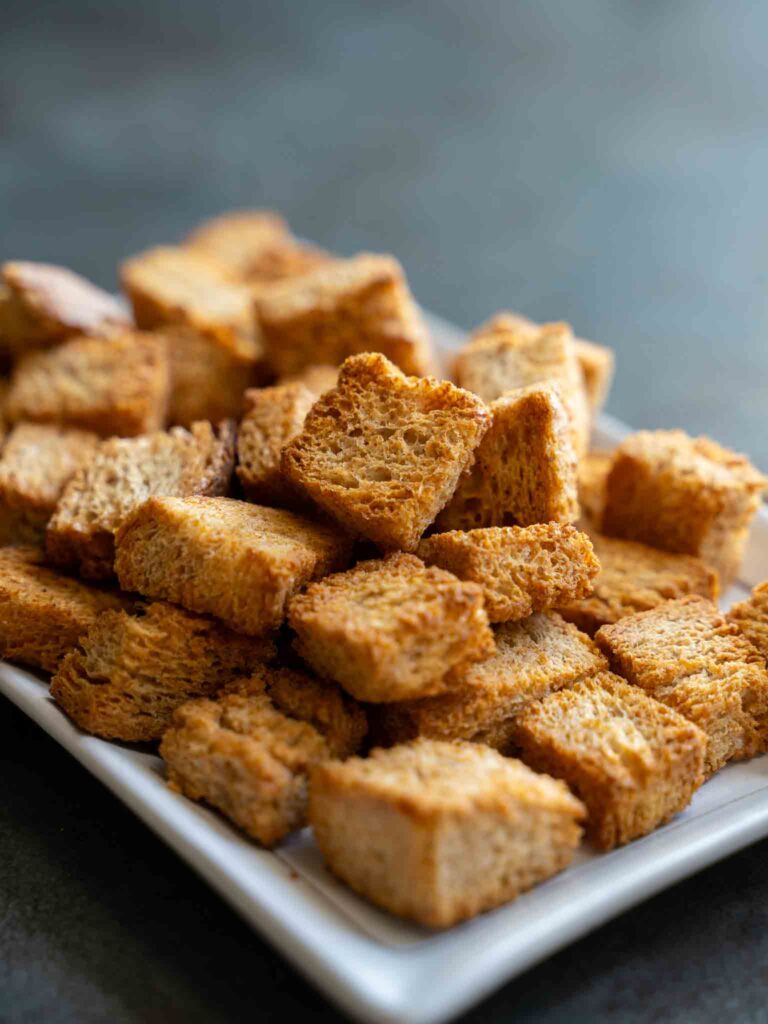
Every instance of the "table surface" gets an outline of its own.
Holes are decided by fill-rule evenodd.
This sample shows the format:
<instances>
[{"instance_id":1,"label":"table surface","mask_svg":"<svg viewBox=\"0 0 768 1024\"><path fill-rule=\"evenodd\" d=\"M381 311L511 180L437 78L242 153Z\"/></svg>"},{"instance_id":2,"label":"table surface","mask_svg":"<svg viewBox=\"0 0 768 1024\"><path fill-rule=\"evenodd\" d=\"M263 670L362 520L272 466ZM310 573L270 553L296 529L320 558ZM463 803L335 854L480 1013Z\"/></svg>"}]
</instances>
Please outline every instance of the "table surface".
<instances>
[{"instance_id":1,"label":"table surface","mask_svg":"<svg viewBox=\"0 0 768 1024\"><path fill-rule=\"evenodd\" d=\"M608 409L637 426L678 426L709 433L768 467L764 379L768 369L767 214L768 124L767 6L699 0L644 3L616 0L503 3L479 0L247 2L27 3L6 0L0 18L0 198L3 256L67 263L112 288L116 262L143 246L179 238L196 220L227 207L263 204L282 208L298 232L342 253L370 249L397 253L422 304L469 328L505 306L540 319L568 319L582 335L616 347L620 372ZM13 707L4 704L0 721L0 1020L62 1022L240 1021L253 1014L338 1019L338 1015L127 811ZM635 909L510 984L468 1016L467 1021L768 1022L764 993L768 977L768 842L762 842Z\"/></svg>"}]
</instances>

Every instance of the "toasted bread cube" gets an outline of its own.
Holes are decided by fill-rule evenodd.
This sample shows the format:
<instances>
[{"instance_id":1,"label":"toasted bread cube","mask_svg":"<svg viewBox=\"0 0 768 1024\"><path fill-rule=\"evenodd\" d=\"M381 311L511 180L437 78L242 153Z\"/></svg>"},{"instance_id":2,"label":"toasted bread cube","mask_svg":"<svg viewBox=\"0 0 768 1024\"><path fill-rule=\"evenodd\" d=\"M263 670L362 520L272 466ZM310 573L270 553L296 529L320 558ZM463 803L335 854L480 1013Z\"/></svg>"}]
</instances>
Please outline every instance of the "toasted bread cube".
<instances>
[{"instance_id":1,"label":"toasted bread cube","mask_svg":"<svg viewBox=\"0 0 768 1024\"><path fill-rule=\"evenodd\" d=\"M174 710L191 698L212 696L229 681L251 673L262 660L275 655L273 643L239 635L212 619L193 614L163 601L137 605L132 611L105 611L81 638L78 647L65 656L51 682L51 695L82 730L109 739L138 742L159 740L170 723Z\"/></svg>"},{"instance_id":2,"label":"toasted bread cube","mask_svg":"<svg viewBox=\"0 0 768 1024\"><path fill-rule=\"evenodd\" d=\"M723 589L735 578L740 568L750 523L759 505L767 481L745 457L728 450L705 437L693 438L678 430L670 431L641 431L626 438L616 450L606 482L606 498L602 529L606 534L639 541L667 551L696 555L718 571Z\"/></svg>"},{"instance_id":3,"label":"toasted bread cube","mask_svg":"<svg viewBox=\"0 0 768 1024\"><path fill-rule=\"evenodd\" d=\"M160 745L171 787L194 800L204 801L220 811L262 845L269 847L306 823L308 771L312 763L330 757L327 741L311 724L291 718L276 709L268 696L231 693L214 700L202 699L192 700L177 709Z\"/></svg>"},{"instance_id":4,"label":"toasted bread cube","mask_svg":"<svg viewBox=\"0 0 768 1024\"><path fill-rule=\"evenodd\" d=\"M456 383L491 403L511 391L533 385L550 383L557 387L568 414L574 447L578 456L585 454L588 447L590 427L590 414L582 372L577 357L573 333L569 325L564 323L534 325L513 314L499 314L478 329L456 359L454 367Z\"/></svg>"},{"instance_id":5,"label":"toasted bread cube","mask_svg":"<svg viewBox=\"0 0 768 1024\"><path fill-rule=\"evenodd\" d=\"M315 838L330 870L359 894L387 910L429 927L444 928L507 902L568 866L579 843L584 807L562 783L531 771L525 765L480 745L422 740L388 750L375 750L369 758L316 764L310 771L309 816Z\"/></svg>"},{"instance_id":6,"label":"toasted bread cube","mask_svg":"<svg viewBox=\"0 0 768 1024\"><path fill-rule=\"evenodd\" d=\"M349 356L365 352L381 352L407 374L424 375L432 370L433 358L430 342L419 310L410 294L402 269L394 257L362 254L349 259L340 260L274 286L256 296L256 316L262 330L267 358L278 375L298 373L310 364L321 363L340 364Z\"/></svg>"},{"instance_id":7,"label":"toasted bread cube","mask_svg":"<svg viewBox=\"0 0 768 1024\"><path fill-rule=\"evenodd\" d=\"M214 423L226 419L239 419L243 413L245 391L263 378L261 366L251 342L240 338L234 341L226 341L187 327L169 327L162 331L167 340L170 363L171 389L168 417L169 423L189 427L194 421L207 420Z\"/></svg>"},{"instance_id":8,"label":"toasted bread cube","mask_svg":"<svg viewBox=\"0 0 768 1024\"><path fill-rule=\"evenodd\" d=\"M316 400L316 395L300 382L250 390L245 395L245 412L239 428L237 446L238 463L237 474L247 499L259 503L285 505L301 503L300 493L282 477L281 457L284 447L301 432L307 414Z\"/></svg>"},{"instance_id":9,"label":"toasted bread cube","mask_svg":"<svg viewBox=\"0 0 768 1024\"><path fill-rule=\"evenodd\" d=\"M302 383L318 397L336 386L338 379L340 368L329 364L316 364L307 366L304 370L294 374L290 374L280 377L278 384L287 384Z\"/></svg>"},{"instance_id":10,"label":"toasted bread cube","mask_svg":"<svg viewBox=\"0 0 768 1024\"><path fill-rule=\"evenodd\" d=\"M118 300L71 270L53 265L29 262L9 262L2 265L0 276L4 287L0 306L0 342L6 350L17 356L32 349L49 347L76 335L103 336L129 329L132 322Z\"/></svg>"},{"instance_id":11,"label":"toasted bread cube","mask_svg":"<svg viewBox=\"0 0 768 1024\"><path fill-rule=\"evenodd\" d=\"M11 430L0 456L0 521L2 532L8 533L9 538L39 542L44 541L45 527L56 506L65 485L79 467L87 464L94 455L100 440L96 434L79 430L31 423L21 423Z\"/></svg>"},{"instance_id":12,"label":"toasted bread cube","mask_svg":"<svg viewBox=\"0 0 768 1024\"><path fill-rule=\"evenodd\" d=\"M611 465L613 456L611 452L596 451L589 453L578 461L578 498L581 516L591 529L601 530L602 517L605 501L605 484Z\"/></svg>"},{"instance_id":13,"label":"toasted bread cube","mask_svg":"<svg viewBox=\"0 0 768 1024\"><path fill-rule=\"evenodd\" d=\"M133 436L163 427L167 414L170 379L170 369L165 339L135 332L122 334L109 339L80 337L72 339L51 350L31 354L21 360L14 370L5 411L10 422L23 420L58 424L92 431L101 435Z\"/></svg>"},{"instance_id":14,"label":"toasted bread cube","mask_svg":"<svg viewBox=\"0 0 768 1024\"><path fill-rule=\"evenodd\" d=\"M491 421L482 401L447 382L405 376L381 354L365 354L348 358L342 367L337 387L319 398L306 418L303 431L283 450L282 466L285 476L348 529L370 539L384 549L414 550L423 532L449 500Z\"/></svg>"},{"instance_id":15,"label":"toasted bread cube","mask_svg":"<svg viewBox=\"0 0 768 1024\"><path fill-rule=\"evenodd\" d=\"M384 558L364 561L351 570L328 577L312 585L291 601L288 621L297 634L295 646L300 656L322 676L335 680L357 699L375 703L395 701L442 692L449 686L452 672L491 655L495 647L483 604L482 587L461 581L451 574L434 567L428 568L414 555L394 553Z\"/></svg>"},{"instance_id":16,"label":"toasted bread cube","mask_svg":"<svg viewBox=\"0 0 768 1024\"><path fill-rule=\"evenodd\" d=\"M593 580L600 568L588 536L569 525L549 523L523 527L500 527L435 534L421 541L416 553L426 564L439 566L461 579L476 582L483 587L486 611L491 622L515 621L590 593Z\"/></svg>"},{"instance_id":17,"label":"toasted bread cube","mask_svg":"<svg viewBox=\"0 0 768 1024\"><path fill-rule=\"evenodd\" d=\"M661 605L654 609L624 618L612 625L602 627L595 636L596 641L609 658L613 670L687 718L707 733L709 740L705 770L710 774L732 759L743 759L768 751L768 672L760 654L733 623L729 623L710 600L696 596L687 596Z\"/></svg>"},{"instance_id":18,"label":"toasted bread cube","mask_svg":"<svg viewBox=\"0 0 768 1024\"><path fill-rule=\"evenodd\" d=\"M158 247L142 253L126 261L121 268L122 284L131 302L137 326L151 330L171 325L188 327L208 335L233 348L250 344L252 356L258 357L261 351L257 336L249 287L230 280L225 270L207 256L192 250L172 247Z\"/></svg>"},{"instance_id":19,"label":"toasted bread cube","mask_svg":"<svg viewBox=\"0 0 768 1024\"><path fill-rule=\"evenodd\" d=\"M453 497L436 519L439 531L464 530L515 525L525 526L546 522L570 523L578 517L576 457L565 411L555 388L548 383L514 391L490 404L491 427L480 443L473 462L460 478Z\"/></svg>"},{"instance_id":20,"label":"toasted bread cube","mask_svg":"<svg viewBox=\"0 0 768 1024\"><path fill-rule=\"evenodd\" d=\"M179 427L135 438L112 438L102 442L90 462L76 472L64 489L47 529L46 540L47 554L55 565L79 571L85 578L108 579L113 575L115 532L131 511L148 497L157 494L184 496L193 494L216 495L226 492L233 469L235 438L233 424L224 422L216 431L206 422L193 424L191 432Z\"/></svg>"},{"instance_id":21,"label":"toasted bread cube","mask_svg":"<svg viewBox=\"0 0 768 1024\"><path fill-rule=\"evenodd\" d=\"M515 721L513 741L523 761L535 769L564 780L588 808L587 837L602 850L609 850L644 835L670 820L685 808L704 779L703 769L707 742L706 734L679 714L608 671L529 705Z\"/></svg>"},{"instance_id":22,"label":"toasted bread cube","mask_svg":"<svg viewBox=\"0 0 768 1024\"><path fill-rule=\"evenodd\" d=\"M593 420L603 408L607 399L613 379L615 368L615 357L612 349L594 342L576 337L574 341L577 359L583 374L587 398Z\"/></svg>"},{"instance_id":23,"label":"toasted bread cube","mask_svg":"<svg viewBox=\"0 0 768 1024\"><path fill-rule=\"evenodd\" d=\"M54 672L65 655L91 627L99 615L110 609L120 609L128 602L116 593L100 589L62 575L45 565L42 551L32 546L0 547L0 657Z\"/></svg>"},{"instance_id":24,"label":"toasted bread cube","mask_svg":"<svg viewBox=\"0 0 768 1024\"><path fill-rule=\"evenodd\" d=\"M543 612L518 622L504 624L495 630L496 651L490 658L453 674L453 688L442 695L406 701L371 710L374 741L387 745L407 741L419 736L448 740L470 740L487 744L503 752L508 751L514 719L528 704L607 668L606 660L591 639L553 612Z\"/></svg>"},{"instance_id":25,"label":"toasted bread cube","mask_svg":"<svg viewBox=\"0 0 768 1024\"><path fill-rule=\"evenodd\" d=\"M768 581L764 581L753 588L749 598L732 606L726 616L729 622L734 623L740 631L762 655L764 659L768 662Z\"/></svg>"},{"instance_id":26,"label":"toasted bread cube","mask_svg":"<svg viewBox=\"0 0 768 1024\"><path fill-rule=\"evenodd\" d=\"M693 594L712 599L717 599L719 589L717 573L694 556L672 554L639 543L592 534L591 539L600 568L590 595L562 602L557 608L564 617L592 636L603 625L614 623L627 616L654 608L666 601Z\"/></svg>"},{"instance_id":27,"label":"toasted bread cube","mask_svg":"<svg viewBox=\"0 0 768 1024\"><path fill-rule=\"evenodd\" d=\"M259 635L278 627L284 618L289 598L309 581L347 566L351 551L351 542L333 526L316 522L291 512L224 498L186 498L158 497L146 501L129 516L118 532L115 567L123 589L175 602L193 611L215 615L234 629L249 635Z\"/></svg>"}]
</instances>

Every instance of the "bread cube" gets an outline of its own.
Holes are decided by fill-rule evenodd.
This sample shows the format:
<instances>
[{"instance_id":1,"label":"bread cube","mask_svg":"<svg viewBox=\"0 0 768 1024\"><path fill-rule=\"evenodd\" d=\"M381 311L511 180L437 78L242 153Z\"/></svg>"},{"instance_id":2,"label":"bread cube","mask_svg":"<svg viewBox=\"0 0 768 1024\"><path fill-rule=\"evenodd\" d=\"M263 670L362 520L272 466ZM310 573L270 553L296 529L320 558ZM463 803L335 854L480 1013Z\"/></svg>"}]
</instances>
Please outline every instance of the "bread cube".
<instances>
[{"instance_id":1,"label":"bread cube","mask_svg":"<svg viewBox=\"0 0 768 1024\"><path fill-rule=\"evenodd\" d=\"M464 580L476 582L483 587L486 611L490 622L513 621L589 594L600 566L594 555L589 537L569 525L549 523L523 527L501 527L434 534L420 542L416 553L427 565L437 565Z\"/></svg>"},{"instance_id":2,"label":"bread cube","mask_svg":"<svg viewBox=\"0 0 768 1024\"><path fill-rule=\"evenodd\" d=\"M191 432L179 427L134 438L112 438L102 442L90 462L76 472L64 489L47 529L46 544L48 556L54 564L69 569L76 569L87 579L110 579L113 573L115 531L135 507L153 494L189 495L194 494L216 495L226 492L232 472L234 459L234 427L226 422L216 431L206 422L193 424Z\"/></svg>"},{"instance_id":3,"label":"bread cube","mask_svg":"<svg viewBox=\"0 0 768 1024\"><path fill-rule=\"evenodd\" d=\"M600 568L590 595L562 602L557 608L564 617L592 636L603 625L612 624L627 616L654 608L666 601L693 594L712 599L718 598L718 574L699 559L692 556L671 554L639 543L591 534L592 542Z\"/></svg>"},{"instance_id":4,"label":"bread cube","mask_svg":"<svg viewBox=\"0 0 768 1024\"><path fill-rule=\"evenodd\" d=\"M587 837L602 850L609 850L651 832L685 809L704 778L703 770L707 735L681 715L608 671L529 705L515 721L513 740L522 760L535 769L563 779L588 808Z\"/></svg>"},{"instance_id":5,"label":"bread cube","mask_svg":"<svg viewBox=\"0 0 768 1024\"><path fill-rule=\"evenodd\" d=\"M311 769L309 816L316 840L330 870L355 891L380 907L429 927L444 928L509 901L568 866L579 843L584 807L564 785L482 745L421 740L388 750L375 750L369 758L316 764Z\"/></svg>"},{"instance_id":6,"label":"bread cube","mask_svg":"<svg viewBox=\"0 0 768 1024\"><path fill-rule=\"evenodd\" d=\"M291 601L288 621L297 634L296 650L320 675L335 680L357 699L377 703L442 692L450 685L450 673L491 655L495 647L484 606L481 586L463 582L439 568L428 568L414 555L394 553L384 558L364 561L345 573L330 576L316 583Z\"/></svg>"},{"instance_id":7,"label":"bread cube","mask_svg":"<svg viewBox=\"0 0 768 1024\"><path fill-rule=\"evenodd\" d=\"M213 423L226 419L239 419L243 413L245 390L263 380L263 371L253 345L250 341L239 338L233 343L187 327L168 327L162 332L167 341L170 363L171 391L168 415L169 423L189 427L194 421L207 420Z\"/></svg>"},{"instance_id":8,"label":"bread cube","mask_svg":"<svg viewBox=\"0 0 768 1024\"><path fill-rule=\"evenodd\" d=\"M303 384L318 397L336 386L338 379L340 368L329 364L316 364L308 366L300 372L280 377L278 384L290 384L299 383Z\"/></svg>"},{"instance_id":9,"label":"bread cube","mask_svg":"<svg viewBox=\"0 0 768 1024\"><path fill-rule=\"evenodd\" d=\"M0 300L0 346L16 357L32 349L47 348L75 335L104 336L129 329L132 322L118 300L71 270L50 264L17 261L4 263L0 271L3 290Z\"/></svg>"},{"instance_id":10,"label":"bread cube","mask_svg":"<svg viewBox=\"0 0 768 1024\"><path fill-rule=\"evenodd\" d=\"M594 342L579 338L575 338L574 342L577 359L582 371L590 413L593 420L604 406L608 396L614 375L615 365L615 357L612 349Z\"/></svg>"},{"instance_id":11,"label":"bread cube","mask_svg":"<svg viewBox=\"0 0 768 1024\"><path fill-rule=\"evenodd\" d=\"M23 420L57 424L91 431L101 435L135 436L162 427L166 420L170 382L170 369L165 339L156 336L133 332L115 336L111 339L76 337L50 350L30 354L18 363L14 370L5 408L6 417L12 422Z\"/></svg>"},{"instance_id":12,"label":"bread cube","mask_svg":"<svg viewBox=\"0 0 768 1024\"><path fill-rule=\"evenodd\" d=\"M306 418L303 431L283 450L282 466L285 476L349 530L374 541L380 548L414 550L423 532L449 500L489 426L490 415L480 400L447 382L405 376L381 354L365 354L349 358L342 367L337 387L321 396Z\"/></svg>"},{"instance_id":13,"label":"bread cube","mask_svg":"<svg viewBox=\"0 0 768 1024\"><path fill-rule=\"evenodd\" d=\"M277 628L284 618L288 599L310 580L343 568L348 563L352 544L335 527L314 521L288 511L269 508L227 498L157 497L144 502L129 515L117 533L115 567L122 588L150 597L173 601L192 611L212 614L243 634L258 635Z\"/></svg>"},{"instance_id":14,"label":"bread cube","mask_svg":"<svg viewBox=\"0 0 768 1024\"><path fill-rule=\"evenodd\" d=\"M489 403L514 390L533 385L552 384L556 386L568 414L574 447L578 456L585 454L588 448L590 428L590 414L582 372L577 357L573 333L569 325L564 323L534 325L515 314L502 314L496 316L478 329L456 359L454 369L457 384L477 394Z\"/></svg>"},{"instance_id":15,"label":"bread cube","mask_svg":"<svg viewBox=\"0 0 768 1024\"><path fill-rule=\"evenodd\" d=\"M528 704L607 668L607 661L590 638L553 612L543 612L518 622L508 622L494 630L496 650L491 658L452 674L453 687L444 694L387 705L371 710L371 729L375 742L387 745L407 741L419 736L448 740L470 740L487 744L503 752L508 751L514 719Z\"/></svg>"},{"instance_id":16,"label":"bread cube","mask_svg":"<svg viewBox=\"0 0 768 1024\"><path fill-rule=\"evenodd\" d=\"M726 616L727 620L737 626L741 634L746 637L768 662L768 581L764 581L753 588L749 598L732 606Z\"/></svg>"},{"instance_id":17,"label":"bread cube","mask_svg":"<svg viewBox=\"0 0 768 1024\"><path fill-rule=\"evenodd\" d=\"M603 511L605 502L605 484L611 465L613 456L611 452L596 451L589 453L578 461L578 498L581 517L590 528L600 531L601 527Z\"/></svg>"},{"instance_id":18,"label":"bread cube","mask_svg":"<svg viewBox=\"0 0 768 1024\"><path fill-rule=\"evenodd\" d=\"M691 438L680 430L668 431L640 431L626 438L616 450L606 482L606 495L602 529L606 534L642 542L667 551L696 555L717 570L724 589L736 576L740 567L751 521L759 505L767 481L745 457L728 450L705 437Z\"/></svg>"},{"instance_id":19,"label":"bread cube","mask_svg":"<svg viewBox=\"0 0 768 1024\"><path fill-rule=\"evenodd\" d=\"M212 619L193 614L163 601L137 605L132 611L105 611L81 638L78 647L65 656L51 682L51 695L82 730L105 738L134 742L158 741L170 723L173 711L189 699L214 695L228 681L251 673L262 660L275 655L273 643L239 635Z\"/></svg>"},{"instance_id":20,"label":"bread cube","mask_svg":"<svg viewBox=\"0 0 768 1024\"><path fill-rule=\"evenodd\" d=\"M53 672L65 655L91 627L98 616L108 610L123 608L128 601L116 593L94 587L62 575L45 565L43 553L34 546L0 547L0 657Z\"/></svg>"},{"instance_id":21,"label":"bread cube","mask_svg":"<svg viewBox=\"0 0 768 1024\"><path fill-rule=\"evenodd\" d=\"M44 539L45 527L56 506L65 485L79 467L85 465L94 455L100 440L97 435L85 431L31 423L20 423L10 431L0 456L0 533L7 535L8 539L41 543Z\"/></svg>"},{"instance_id":22,"label":"bread cube","mask_svg":"<svg viewBox=\"0 0 768 1024\"><path fill-rule=\"evenodd\" d=\"M300 492L282 476L281 457L284 447L301 432L305 419L317 396L300 382L250 390L245 395L245 410L238 433L237 450L238 459L237 474L247 499L259 503L285 505L301 504Z\"/></svg>"},{"instance_id":23,"label":"bread cube","mask_svg":"<svg viewBox=\"0 0 768 1024\"><path fill-rule=\"evenodd\" d=\"M708 774L717 770L731 759L743 759L768 751L768 673L762 657L734 624L728 622L711 601L696 595L662 603L657 608L624 618L612 625L602 627L596 634L596 641L609 658L613 670L678 712L701 728L709 737L705 767Z\"/></svg>"},{"instance_id":24,"label":"bread cube","mask_svg":"<svg viewBox=\"0 0 768 1024\"><path fill-rule=\"evenodd\" d=\"M461 477L451 500L437 517L436 526L441 531L461 530L516 525L525 526L545 522L570 523L578 517L576 458L567 416L554 385L542 384L512 392L490 404L491 427L480 442L474 460Z\"/></svg>"},{"instance_id":25,"label":"bread cube","mask_svg":"<svg viewBox=\"0 0 768 1024\"><path fill-rule=\"evenodd\" d=\"M256 315L262 331L267 358L277 375L296 373L315 363L341 364L348 356L366 352L381 352L407 374L424 375L434 368L430 341L419 310L410 294L402 269L394 257L362 254L346 260L339 260L273 286L256 296Z\"/></svg>"}]
</instances>

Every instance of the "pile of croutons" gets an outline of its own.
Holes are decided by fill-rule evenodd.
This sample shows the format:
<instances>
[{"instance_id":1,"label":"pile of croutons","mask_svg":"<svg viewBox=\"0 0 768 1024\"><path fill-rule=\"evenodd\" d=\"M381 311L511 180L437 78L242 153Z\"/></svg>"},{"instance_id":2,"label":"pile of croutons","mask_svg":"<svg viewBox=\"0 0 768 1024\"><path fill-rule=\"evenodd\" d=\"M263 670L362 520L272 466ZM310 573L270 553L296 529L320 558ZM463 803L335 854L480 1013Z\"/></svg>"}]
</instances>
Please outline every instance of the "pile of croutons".
<instances>
[{"instance_id":1,"label":"pile of croutons","mask_svg":"<svg viewBox=\"0 0 768 1024\"><path fill-rule=\"evenodd\" d=\"M302 244L273 212L227 214L200 227L184 243L139 253L120 269L127 304L61 267L21 262L5 263L0 278L0 351L10 373L2 389L3 442L0 466L0 655L51 673L51 695L79 728L106 739L158 744L171 787L218 810L267 847L309 823L330 870L371 902L428 926L444 927L505 902L568 865L583 836L603 851L643 836L683 810L703 781L729 761L768 751L768 583L723 615L714 600L736 577L766 481L744 457L678 431L637 432L611 452L590 452L590 430L611 386L612 351L576 338L567 323L538 324L502 312L475 331L449 366L441 365L398 262L388 255L336 256Z\"/></svg>"}]
</instances>

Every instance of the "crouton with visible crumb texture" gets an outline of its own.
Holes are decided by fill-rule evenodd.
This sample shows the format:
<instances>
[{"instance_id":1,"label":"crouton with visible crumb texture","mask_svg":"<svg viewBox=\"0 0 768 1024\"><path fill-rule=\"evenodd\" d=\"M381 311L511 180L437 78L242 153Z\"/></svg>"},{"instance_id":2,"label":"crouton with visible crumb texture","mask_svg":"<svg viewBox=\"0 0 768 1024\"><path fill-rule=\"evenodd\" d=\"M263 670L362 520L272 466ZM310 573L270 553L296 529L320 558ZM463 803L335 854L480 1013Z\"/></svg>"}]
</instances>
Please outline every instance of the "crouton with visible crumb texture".
<instances>
[{"instance_id":1,"label":"crouton with visible crumb texture","mask_svg":"<svg viewBox=\"0 0 768 1024\"><path fill-rule=\"evenodd\" d=\"M102 613L127 606L128 598L59 574L45 564L43 552L30 546L0 548L0 657L30 665L51 672L55 671L62 659L77 643Z\"/></svg>"},{"instance_id":2,"label":"crouton with visible crumb texture","mask_svg":"<svg viewBox=\"0 0 768 1024\"><path fill-rule=\"evenodd\" d=\"M46 549L52 563L70 569L77 569L85 578L108 579L113 575L115 531L133 509L147 498L157 494L183 496L196 494L217 495L227 491L233 468L235 440L233 424L225 422L216 430L207 422L192 424L191 432L179 427L135 438L112 438L102 442L90 462L75 473L65 488L47 528Z\"/></svg>"},{"instance_id":3,"label":"crouton with visible crumb texture","mask_svg":"<svg viewBox=\"0 0 768 1024\"><path fill-rule=\"evenodd\" d=\"M732 606L728 612L726 618L737 626L739 630L761 654L768 663L768 581L764 581L753 588L747 599Z\"/></svg>"},{"instance_id":4,"label":"crouton with visible crumb texture","mask_svg":"<svg viewBox=\"0 0 768 1024\"><path fill-rule=\"evenodd\" d=\"M170 600L196 612L212 614L243 634L258 635L279 627L283 619L289 599L309 581L346 567L351 553L351 541L334 526L314 521L294 513L226 498L189 498L157 497L144 502L129 516L118 531L115 567L122 587L153 598Z\"/></svg>"},{"instance_id":5,"label":"crouton with visible crumb texture","mask_svg":"<svg viewBox=\"0 0 768 1024\"><path fill-rule=\"evenodd\" d=\"M703 768L707 741L706 734L679 714L612 673L603 673L531 704L515 721L513 740L520 758L534 769L564 780L587 807L586 837L602 850L609 850L651 832L685 809L704 778Z\"/></svg>"},{"instance_id":6,"label":"crouton with visible crumb texture","mask_svg":"<svg viewBox=\"0 0 768 1024\"><path fill-rule=\"evenodd\" d=\"M337 387L321 396L307 415L302 432L283 450L282 467L286 477L350 531L372 540L383 549L415 550L421 536L453 494L462 472L470 464L491 420L481 400L445 381L407 377L381 354L365 354L349 358L342 367Z\"/></svg>"},{"instance_id":7,"label":"crouton with visible crumb texture","mask_svg":"<svg viewBox=\"0 0 768 1024\"><path fill-rule=\"evenodd\" d=\"M210 618L193 614L163 601L136 605L135 609L105 612L91 626L78 645L63 660L51 682L51 695L82 730L105 738L134 742L158 741L169 724L174 710L189 699L213 695L231 680L252 672L262 661L275 655L273 643L239 635Z\"/></svg>"},{"instance_id":8,"label":"crouton with visible crumb texture","mask_svg":"<svg viewBox=\"0 0 768 1024\"><path fill-rule=\"evenodd\" d=\"M548 523L524 527L501 527L434 534L420 542L416 553L427 565L437 565L464 580L476 582L483 587L486 611L491 622L513 621L589 594L600 568L588 536L569 525Z\"/></svg>"},{"instance_id":9,"label":"crouton with visible crumb texture","mask_svg":"<svg viewBox=\"0 0 768 1024\"><path fill-rule=\"evenodd\" d=\"M369 758L317 764L311 768L309 817L317 843L331 872L375 905L429 927L444 928L507 902L568 866L579 843L585 808L563 784L480 745L422 740L388 750L375 750Z\"/></svg>"},{"instance_id":10,"label":"crouton with visible crumb texture","mask_svg":"<svg viewBox=\"0 0 768 1024\"><path fill-rule=\"evenodd\" d=\"M440 531L460 530L551 522L570 523L578 518L577 485L577 461L567 417L556 388L550 384L540 384L512 392L490 404L491 426L476 451L474 460L460 478L452 498L437 518L436 525Z\"/></svg>"},{"instance_id":11,"label":"crouton with visible crumb texture","mask_svg":"<svg viewBox=\"0 0 768 1024\"><path fill-rule=\"evenodd\" d=\"M613 670L689 719L706 733L709 739L705 768L709 775L732 759L744 759L768 751L768 673L762 656L740 632L736 624L728 622L711 601L697 596L688 596L672 601L668 601L651 610L627 617L612 625L602 627L596 634L595 640L608 657Z\"/></svg>"}]
</instances>

